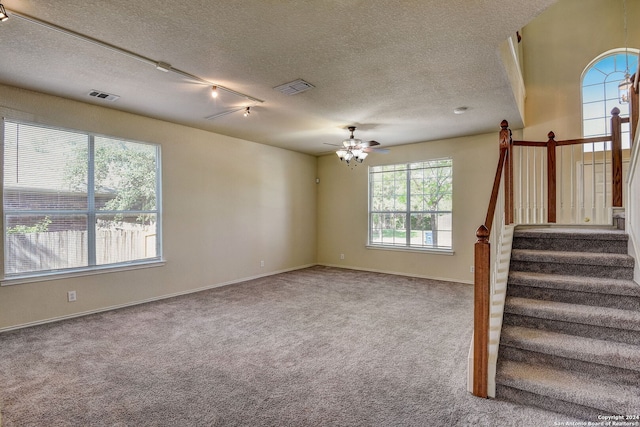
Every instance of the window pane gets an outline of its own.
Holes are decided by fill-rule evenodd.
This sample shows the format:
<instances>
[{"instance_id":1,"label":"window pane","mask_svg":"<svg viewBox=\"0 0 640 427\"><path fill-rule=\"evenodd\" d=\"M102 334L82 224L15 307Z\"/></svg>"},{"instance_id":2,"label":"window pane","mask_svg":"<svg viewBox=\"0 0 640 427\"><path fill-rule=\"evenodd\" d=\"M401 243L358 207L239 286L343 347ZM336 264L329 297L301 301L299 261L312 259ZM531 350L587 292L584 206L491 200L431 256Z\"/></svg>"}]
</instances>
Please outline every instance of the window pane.
<instances>
[{"instance_id":1,"label":"window pane","mask_svg":"<svg viewBox=\"0 0 640 427\"><path fill-rule=\"evenodd\" d=\"M88 261L87 242L87 216L77 215L6 215L5 274L16 274L28 272L46 271L87 266Z\"/></svg>"},{"instance_id":2,"label":"window pane","mask_svg":"<svg viewBox=\"0 0 640 427\"><path fill-rule=\"evenodd\" d=\"M370 180L370 193L371 209L374 211L392 211L405 210L407 201L406 182L406 171L399 171L391 170L386 172L376 173L371 173Z\"/></svg>"},{"instance_id":3,"label":"window pane","mask_svg":"<svg viewBox=\"0 0 640 427\"><path fill-rule=\"evenodd\" d=\"M154 258L158 256L156 248L157 230L157 215L145 214L143 215L97 215L96 222L96 264L100 265L118 263L144 259Z\"/></svg>"},{"instance_id":4,"label":"window pane","mask_svg":"<svg viewBox=\"0 0 640 427\"><path fill-rule=\"evenodd\" d=\"M87 209L87 176L86 172L88 139L86 135L21 124L5 122L4 154L4 207L9 210L34 210Z\"/></svg>"},{"instance_id":5,"label":"window pane","mask_svg":"<svg viewBox=\"0 0 640 427\"><path fill-rule=\"evenodd\" d=\"M607 119L603 118L599 118L601 119L596 119L584 120L583 125L583 132L585 137L597 136L601 136L606 135L607 123Z\"/></svg>"},{"instance_id":6,"label":"window pane","mask_svg":"<svg viewBox=\"0 0 640 427\"><path fill-rule=\"evenodd\" d=\"M95 188L97 209L115 211L146 210L156 210L156 146L99 137L95 137Z\"/></svg>"},{"instance_id":7,"label":"window pane","mask_svg":"<svg viewBox=\"0 0 640 427\"><path fill-rule=\"evenodd\" d=\"M598 85L596 86L591 86L583 87L583 102L588 103L598 101L604 99L604 89L603 85Z\"/></svg>"},{"instance_id":8,"label":"window pane","mask_svg":"<svg viewBox=\"0 0 640 427\"><path fill-rule=\"evenodd\" d=\"M583 106L583 119L601 118L606 117L607 114L604 102L600 101L600 102L585 103Z\"/></svg>"},{"instance_id":9,"label":"window pane","mask_svg":"<svg viewBox=\"0 0 640 427\"><path fill-rule=\"evenodd\" d=\"M606 74L599 70L592 67L585 75L583 79L583 85L586 86L590 85L599 84L603 82L606 77Z\"/></svg>"},{"instance_id":10,"label":"window pane","mask_svg":"<svg viewBox=\"0 0 640 427\"><path fill-rule=\"evenodd\" d=\"M405 214L386 213L384 214L376 214L372 220L371 239L371 243L377 243L387 245L395 245L406 246L406 239Z\"/></svg>"}]
</instances>

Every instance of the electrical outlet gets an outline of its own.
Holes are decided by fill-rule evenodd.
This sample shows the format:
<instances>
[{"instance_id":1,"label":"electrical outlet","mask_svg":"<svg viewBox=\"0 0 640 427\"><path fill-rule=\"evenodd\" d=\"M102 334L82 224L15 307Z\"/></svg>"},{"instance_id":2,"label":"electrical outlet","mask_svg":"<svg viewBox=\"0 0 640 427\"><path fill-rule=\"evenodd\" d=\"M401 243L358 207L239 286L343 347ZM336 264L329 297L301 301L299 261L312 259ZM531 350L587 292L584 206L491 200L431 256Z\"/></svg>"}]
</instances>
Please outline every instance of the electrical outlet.
<instances>
[{"instance_id":1,"label":"electrical outlet","mask_svg":"<svg viewBox=\"0 0 640 427\"><path fill-rule=\"evenodd\" d=\"M260 267L264 267L265 265L265 264L264 260L261 260L260 263Z\"/></svg>"},{"instance_id":2,"label":"electrical outlet","mask_svg":"<svg viewBox=\"0 0 640 427\"><path fill-rule=\"evenodd\" d=\"M475 272L475 268L474 266L470 266L470 273L474 273Z\"/></svg>"},{"instance_id":3,"label":"electrical outlet","mask_svg":"<svg viewBox=\"0 0 640 427\"><path fill-rule=\"evenodd\" d=\"M76 291L68 291L68 302L75 302L77 300Z\"/></svg>"},{"instance_id":4,"label":"electrical outlet","mask_svg":"<svg viewBox=\"0 0 640 427\"><path fill-rule=\"evenodd\" d=\"M345 255L344 254L340 254L340 259L343 260L345 259Z\"/></svg>"}]
</instances>

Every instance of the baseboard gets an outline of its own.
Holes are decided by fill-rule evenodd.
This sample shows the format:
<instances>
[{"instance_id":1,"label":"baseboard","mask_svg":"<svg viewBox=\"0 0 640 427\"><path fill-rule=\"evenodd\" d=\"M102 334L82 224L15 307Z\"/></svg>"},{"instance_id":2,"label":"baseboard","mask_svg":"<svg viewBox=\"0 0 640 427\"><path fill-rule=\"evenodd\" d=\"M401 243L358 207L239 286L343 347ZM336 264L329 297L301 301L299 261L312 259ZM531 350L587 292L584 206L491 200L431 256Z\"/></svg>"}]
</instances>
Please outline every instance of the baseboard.
<instances>
[{"instance_id":1,"label":"baseboard","mask_svg":"<svg viewBox=\"0 0 640 427\"><path fill-rule=\"evenodd\" d=\"M473 285L475 283L473 281L463 280L457 280L450 278L432 276L424 275L412 274L404 272L391 271L387 270L373 269L344 265L340 265L325 263L318 263L317 265L328 267L341 268L353 270L372 272L376 273L396 275L400 276L411 277L434 280L457 283L460 283Z\"/></svg>"},{"instance_id":2,"label":"baseboard","mask_svg":"<svg viewBox=\"0 0 640 427\"><path fill-rule=\"evenodd\" d=\"M291 268L274 271L268 273L252 276L227 281L185 291L178 292L126 303L75 313L17 325L13 325L8 327L0 328L0 333L56 322L108 311L124 308L147 303L175 297L190 294L239 283L292 271L298 270L315 266L316 264L308 264Z\"/></svg>"}]
</instances>

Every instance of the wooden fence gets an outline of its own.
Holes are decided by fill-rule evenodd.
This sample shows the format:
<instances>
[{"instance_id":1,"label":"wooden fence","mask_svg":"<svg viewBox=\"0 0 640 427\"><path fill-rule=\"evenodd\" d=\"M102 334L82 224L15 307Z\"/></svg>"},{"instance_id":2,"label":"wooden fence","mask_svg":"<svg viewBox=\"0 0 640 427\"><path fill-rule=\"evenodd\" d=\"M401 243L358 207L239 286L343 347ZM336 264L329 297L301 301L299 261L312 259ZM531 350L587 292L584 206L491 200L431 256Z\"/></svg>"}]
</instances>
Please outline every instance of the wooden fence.
<instances>
[{"instance_id":1,"label":"wooden fence","mask_svg":"<svg viewBox=\"0 0 640 427\"><path fill-rule=\"evenodd\" d=\"M87 266L89 257L88 244L88 231L66 230L55 232L25 233L7 235L5 245L6 275L37 271L42 271L82 267ZM97 230L96 239L96 265L103 265L156 257L156 235L150 230Z\"/></svg>"}]
</instances>

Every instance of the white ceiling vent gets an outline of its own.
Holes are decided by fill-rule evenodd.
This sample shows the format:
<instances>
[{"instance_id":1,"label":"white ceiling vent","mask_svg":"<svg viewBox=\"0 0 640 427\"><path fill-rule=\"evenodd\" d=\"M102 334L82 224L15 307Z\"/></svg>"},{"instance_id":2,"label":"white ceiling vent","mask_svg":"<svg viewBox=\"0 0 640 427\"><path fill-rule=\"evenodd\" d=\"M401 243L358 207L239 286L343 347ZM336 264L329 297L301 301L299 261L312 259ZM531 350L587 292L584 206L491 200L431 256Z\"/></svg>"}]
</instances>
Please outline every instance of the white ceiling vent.
<instances>
[{"instance_id":1,"label":"white ceiling vent","mask_svg":"<svg viewBox=\"0 0 640 427\"><path fill-rule=\"evenodd\" d=\"M89 96L100 99L113 102L119 99L121 97L120 96L99 91L95 90L91 90L88 94Z\"/></svg>"},{"instance_id":2,"label":"white ceiling vent","mask_svg":"<svg viewBox=\"0 0 640 427\"><path fill-rule=\"evenodd\" d=\"M294 95L306 91L315 87L311 84L301 79L299 79L294 81L280 85L281 86L274 87L274 89L286 95Z\"/></svg>"}]
</instances>

